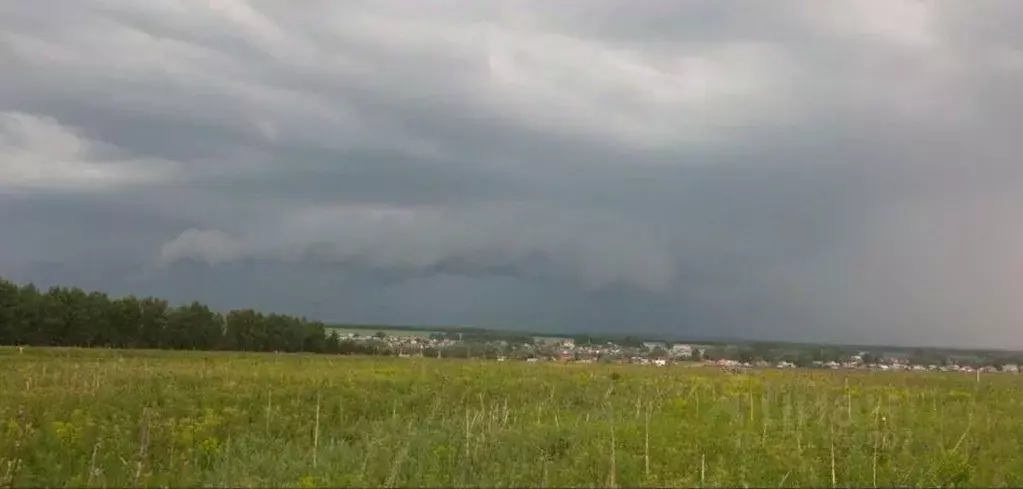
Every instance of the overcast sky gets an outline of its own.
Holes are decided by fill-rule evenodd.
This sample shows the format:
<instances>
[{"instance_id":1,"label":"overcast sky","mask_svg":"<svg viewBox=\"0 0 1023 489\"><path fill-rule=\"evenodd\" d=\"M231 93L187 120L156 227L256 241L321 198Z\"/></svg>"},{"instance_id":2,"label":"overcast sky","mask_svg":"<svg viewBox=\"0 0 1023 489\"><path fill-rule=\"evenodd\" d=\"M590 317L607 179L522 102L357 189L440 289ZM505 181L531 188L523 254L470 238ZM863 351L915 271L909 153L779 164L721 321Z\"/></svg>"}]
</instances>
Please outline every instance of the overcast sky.
<instances>
[{"instance_id":1,"label":"overcast sky","mask_svg":"<svg viewBox=\"0 0 1023 489\"><path fill-rule=\"evenodd\" d=\"M557 331L623 331L822 341L1023 347L1023 2L899 0L816 1L624 0L305 0L301 2L221 0L49 0L0 1L0 274L14 279L207 302L217 307L252 307L334 321L479 325Z\"/></svg>"}]
</instances>

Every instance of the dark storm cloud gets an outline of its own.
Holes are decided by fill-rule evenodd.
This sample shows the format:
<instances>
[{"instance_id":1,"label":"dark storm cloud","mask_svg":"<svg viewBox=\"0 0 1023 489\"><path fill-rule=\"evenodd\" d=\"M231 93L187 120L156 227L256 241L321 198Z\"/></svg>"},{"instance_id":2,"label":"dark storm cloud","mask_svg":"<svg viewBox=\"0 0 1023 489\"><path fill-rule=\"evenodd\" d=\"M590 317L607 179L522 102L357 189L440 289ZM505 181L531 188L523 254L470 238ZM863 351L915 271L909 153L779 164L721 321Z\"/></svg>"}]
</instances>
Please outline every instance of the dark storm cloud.
<instances>
[{"instance_id":1,"label":"dark storm cloud","mask_svg":"<svg viewBox=\"0 0 1023 489\"><path fill-rule=\"evenodd\" d=\"M1023 290L1022 167L1019 163L1023 39L1016 28L1023 9L1007 2L719 2L621 1L502 2L309 1L300 10L286 2L56 1L0 6L0 147L1 267L18 279L77 282L117 292L148 291L179 300L201 299L225 306L255 306L335 320L468 323L547 328L729 334L823 340L1002 343L1015 341Z\"/></svg>"}]
</instances>

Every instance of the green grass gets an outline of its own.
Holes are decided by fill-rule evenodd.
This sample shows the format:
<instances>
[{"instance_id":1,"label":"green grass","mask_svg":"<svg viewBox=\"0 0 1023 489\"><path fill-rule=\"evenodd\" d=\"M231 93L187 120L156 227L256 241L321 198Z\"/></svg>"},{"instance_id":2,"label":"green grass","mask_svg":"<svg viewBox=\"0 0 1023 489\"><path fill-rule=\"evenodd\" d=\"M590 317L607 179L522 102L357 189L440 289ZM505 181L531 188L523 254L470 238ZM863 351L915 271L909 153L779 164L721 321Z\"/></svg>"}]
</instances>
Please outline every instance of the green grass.
<instances>
[{"instance_id":1,"label":"green grass","mask_svg":"<svg viewBox=\"0 0 1023 489\"><path fill-rule=\"evenodd\" d=\"M333 356L54 349L0 349L0 485L100 487L187 485L250 486L731 486L998 486L1023 484L1023 377L1000 373L977 377L962 374L807 371L760 371L736 375L703 368L504 363L458 360L337 357Z\"/></svg>"}]
</instances>

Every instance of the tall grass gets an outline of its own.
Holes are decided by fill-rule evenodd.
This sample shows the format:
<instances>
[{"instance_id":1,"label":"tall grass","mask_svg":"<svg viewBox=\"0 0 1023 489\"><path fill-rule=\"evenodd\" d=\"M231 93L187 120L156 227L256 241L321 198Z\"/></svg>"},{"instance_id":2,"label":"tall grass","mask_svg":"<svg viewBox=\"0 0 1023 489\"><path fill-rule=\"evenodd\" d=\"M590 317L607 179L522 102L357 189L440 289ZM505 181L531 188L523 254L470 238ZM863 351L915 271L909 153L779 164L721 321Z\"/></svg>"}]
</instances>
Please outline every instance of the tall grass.
<instances>
[{"instance_id":1,"label":"tall grass","mask_svg":"<svg viewBox=\"0 0 1023 489\"><path fill-rule=\"evenodd\" d=\"M765 487L998 486L1023 484L1023 378L1008 374L976 377L961 374L798 371L756 371L741 375L699 368L491 363L468 360L361 358L296 355L37 349L0 349L0 484L17 486L142 487L173 485L258 486L606 486Z\"/></svg>"}]
</instances>

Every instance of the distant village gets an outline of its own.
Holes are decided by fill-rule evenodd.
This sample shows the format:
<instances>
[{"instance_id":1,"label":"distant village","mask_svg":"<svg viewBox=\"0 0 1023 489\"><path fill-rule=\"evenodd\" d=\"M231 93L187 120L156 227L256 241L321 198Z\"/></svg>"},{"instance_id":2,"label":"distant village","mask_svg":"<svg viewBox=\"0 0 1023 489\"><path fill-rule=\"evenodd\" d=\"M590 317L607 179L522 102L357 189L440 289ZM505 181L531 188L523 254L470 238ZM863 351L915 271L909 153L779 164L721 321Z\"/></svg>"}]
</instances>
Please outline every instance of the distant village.
<instances>
[{"instance_id":1,"label":"distant village","mask_svg":"<svg viewBox=\"0 0 1023 489\"><path fill-rule=\"evenodd\" d=\"M619 344L612 341L582 343L571 337L535 336L510 339L466 338L460 333L342 331L335 332L343 343L361 346L358 352L406 357L479 358L502 362L623 363L664 367L675 364L711 366L729 370L759 368L791 369L800 368L889 371L980 372L999 372L1020 373L1020 361L974 355L913 354L904 351L892 352L844 351L826 347L775 349L746 345L713 345L648 341Z\"/></svg>"}]
</instances>

